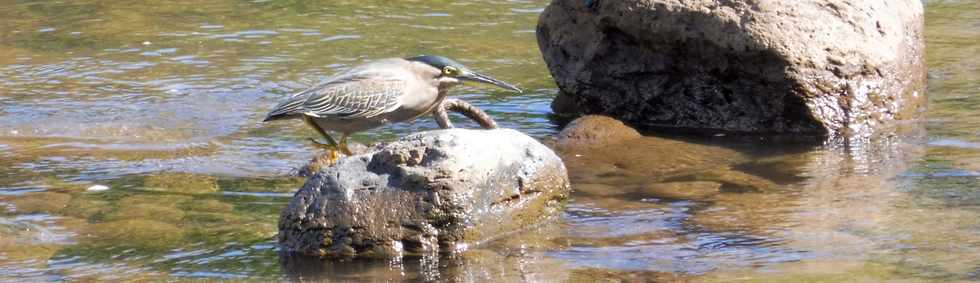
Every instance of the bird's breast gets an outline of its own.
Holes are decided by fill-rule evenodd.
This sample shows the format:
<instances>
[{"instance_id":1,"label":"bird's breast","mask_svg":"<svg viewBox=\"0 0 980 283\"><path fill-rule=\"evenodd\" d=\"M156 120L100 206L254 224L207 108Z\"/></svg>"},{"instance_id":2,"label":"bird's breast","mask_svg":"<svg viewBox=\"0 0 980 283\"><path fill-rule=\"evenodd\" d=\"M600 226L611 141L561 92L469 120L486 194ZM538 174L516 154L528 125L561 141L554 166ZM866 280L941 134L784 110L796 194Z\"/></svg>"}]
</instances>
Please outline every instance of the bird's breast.
<instances>
[{"instance_id":1,"label":"bird's breast","mask_svg":"<svg viewBox=\"0 0 980 283\"><path fill-rule=\"evenodd\" d=\"M430 112L445 98L445 92L440 90L435 86L424 82L417 81L408 84L402 96L402 101L399 111L395 111L397 115L389 119L391 122L411 120Z\"/></svg>"}]
</instances>

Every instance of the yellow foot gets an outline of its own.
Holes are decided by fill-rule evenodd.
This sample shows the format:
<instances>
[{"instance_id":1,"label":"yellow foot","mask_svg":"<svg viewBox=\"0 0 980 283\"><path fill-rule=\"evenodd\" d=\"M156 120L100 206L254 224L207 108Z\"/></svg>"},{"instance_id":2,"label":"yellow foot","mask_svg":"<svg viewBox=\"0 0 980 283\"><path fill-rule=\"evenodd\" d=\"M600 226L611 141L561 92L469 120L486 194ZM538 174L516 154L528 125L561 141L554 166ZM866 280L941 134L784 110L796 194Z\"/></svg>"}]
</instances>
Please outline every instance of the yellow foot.
<instances>
[{"instance_id":1,"label":"yellow foot","mask_svg":"<svg viewBox=\"0 0 980 283\"><path fill-rule=\"evenodd\" d=\"M338 148L332 144L328 143L323 143L318 141L314 139L310 139L314 147L321 148L327 151L323 154L315 157L311 160L310 165L316 165L317 169L321 167L328 167L334 165L339 159Z\"/></svg>"},{"instance_id":2,"label":"yellow foot","mask_svg":"<svg viewBox=\"0 0 980 283\"><path fill-rule=\"evenodd\" d=\"M336 164L339 160L339 153L335 150L328 150L323 154L315 157L307 164L306 168L306 172L311 175L316 172L323 168L330 167Z\"/></svg>"},{"instance_id":3,"label":"yellow foot","mask_svg":"<svg viewBox=\"0 0 980 283\"><path fill-rule=\"evenodd\" d=\"M339 155L337 150L328 150L328 152L324 155L327 162L331 165L335 164L339 159Z\"/></svg>"}]
</instances>

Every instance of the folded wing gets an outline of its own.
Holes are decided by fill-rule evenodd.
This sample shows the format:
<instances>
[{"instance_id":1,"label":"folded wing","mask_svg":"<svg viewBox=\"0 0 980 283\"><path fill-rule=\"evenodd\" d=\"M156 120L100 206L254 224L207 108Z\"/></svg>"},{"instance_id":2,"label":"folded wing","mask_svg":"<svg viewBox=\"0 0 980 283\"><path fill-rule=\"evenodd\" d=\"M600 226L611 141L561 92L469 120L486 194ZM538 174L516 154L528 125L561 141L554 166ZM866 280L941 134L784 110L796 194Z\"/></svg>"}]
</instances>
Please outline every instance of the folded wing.
<instances>
[{"instance_id":1,"label":"folded wing","mask_svg":"<svg viewBox=\"0 0 980 283\"><path fill-rule=\"evenodd\" d=\"M264 121L293 118L303 115L318 117L340 119L347 119L370 118L393 111L400 106L400 96L404 90L405 82L401 80L381 77L363 73L356 73L338 77L307 90L294 94L273 108Z\"/></svg>"}]
</instances>

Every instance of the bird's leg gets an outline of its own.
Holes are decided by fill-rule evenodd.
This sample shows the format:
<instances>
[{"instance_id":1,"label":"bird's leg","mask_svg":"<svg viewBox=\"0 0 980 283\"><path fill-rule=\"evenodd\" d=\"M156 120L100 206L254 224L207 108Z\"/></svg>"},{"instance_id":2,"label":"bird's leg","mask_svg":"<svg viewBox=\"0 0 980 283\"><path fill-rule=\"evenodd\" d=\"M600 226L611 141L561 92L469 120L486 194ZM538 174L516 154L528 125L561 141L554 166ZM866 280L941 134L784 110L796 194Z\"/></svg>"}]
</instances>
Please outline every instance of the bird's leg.
<instances>
[{"instance_id":1,"label":"bird's leg","mask_svg":"<svg viewBox=\"0 0 980 283\"><path fill-rule=\"evenodd\" d=\"M353 155L349 148L348 147L347 138L348 140L348 134L344 133L342 133L340 141L338 145L339 145L339 150L346 155L349 156Z\"/></svg>"},{"instance_id":2,"label":"bird's leg","mask_svg":"<svg viewBox=\"0 0 980 283\"><path fill-rule=\"evenodd\" d=\"M336 150L339 148L330 143L324 143L313 138L310 138L311 143L316 147L327 150Z\"/></svg>"},{"instance_id":3,"label":"bird's leg","mask_svg":"<svg viewBox=\"0 0 980 283\"><path fill-rule=\"evenodd\" d=\"M322 136L327 140L328 144L326 144L319 142L314 139L311 139L315 146L328 150L328 154L327 163L332 164L336 162L339 157L336 151L340 148L335 140L312 120L312 118L303 116L303 119L309 126L313 128Z\"/></svg>"},{"instance_id":4,"label":"bird's leg","mask_svg":"<svg viewBox=\"0 0 980 283\"><path fill-rule=\"evenodd\" d=\"M304 121L311 127L317 131L320 135L326 139L328 143L326 144L319 142L314 139L311 139L316 146L327 149L331 149L335 150L339 148L337 142L324 130L315 123L312 119L308 117L304 117Z\"/></svg>"}]
</instances>

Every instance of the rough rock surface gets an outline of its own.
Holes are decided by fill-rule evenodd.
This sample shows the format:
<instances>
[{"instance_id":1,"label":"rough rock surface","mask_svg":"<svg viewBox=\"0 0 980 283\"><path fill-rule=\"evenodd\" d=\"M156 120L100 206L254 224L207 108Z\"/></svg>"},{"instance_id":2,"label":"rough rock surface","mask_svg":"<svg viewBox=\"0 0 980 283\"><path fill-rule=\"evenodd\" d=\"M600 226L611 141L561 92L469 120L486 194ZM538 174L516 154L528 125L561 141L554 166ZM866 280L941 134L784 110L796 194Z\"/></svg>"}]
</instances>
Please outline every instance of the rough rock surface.
<instances>
[{"instance_id":1,"label":"rough rock surface","mask_svg":"<svg viewBox=\"0 0 980 283\"><path fill-rule=\"evenodd\" d=\"M282 213L279 225L279 240L283 251L332 258L382 258L450 251L522 228L554 215L570 189L567 172L560 158L552 151L531 137L510 129L482 130L450 129L413 134L391 143L377 146L370 152L341 159L336 165L323 169L307 181Z\"/></svg>"},{"instance_id":2,"label":"rough rock surface","mask_svg":"<svg viewBox=\"0 0 980 283\"><path fill-rule=\"evenodd\" d=\"M537 34L543 57L562 92L551 105L557 113L574 115L600 113L619 118L635 126L707 129L728 131L832 134L842 132L861 133L889 121L917 116L924 98L921 92L925 81L923 26L923 6L919 0L811 0L791 1L769 0L704 0L690 1L668 0L554 0L541 15Z\"/></svg>"}]
</instances>

